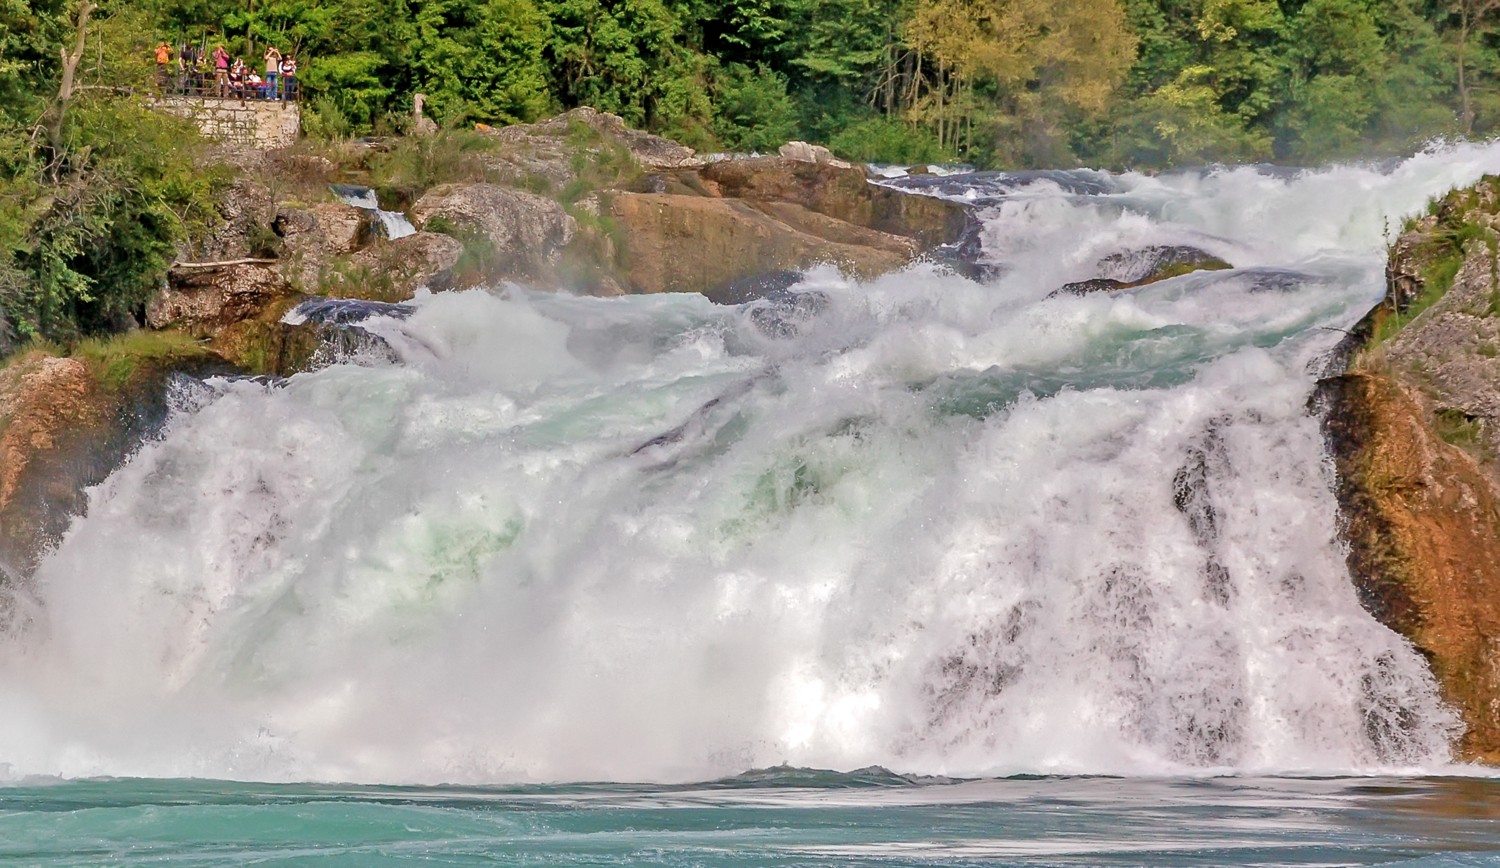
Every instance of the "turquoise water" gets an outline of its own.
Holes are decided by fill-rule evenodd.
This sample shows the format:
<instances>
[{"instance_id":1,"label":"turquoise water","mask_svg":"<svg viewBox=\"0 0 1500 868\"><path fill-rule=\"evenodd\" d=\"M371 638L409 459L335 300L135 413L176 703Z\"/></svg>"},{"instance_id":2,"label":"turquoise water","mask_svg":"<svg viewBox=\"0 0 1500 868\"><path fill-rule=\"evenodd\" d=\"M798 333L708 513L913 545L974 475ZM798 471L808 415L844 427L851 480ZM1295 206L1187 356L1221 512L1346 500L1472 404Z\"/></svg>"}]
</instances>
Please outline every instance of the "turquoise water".
<instances>
[{"instance_id":1,"label":"turquoise water","mask_svg":"<svg viewBox=\"0 0 1500 868\"><path fill-rule=\"evenodd\" d=\"M253 784L189 780L96 780L0 787L0 865L224 866L541 865L796 866L831 865L1048 865L1287 866L1364 865L1462 866L1500 864L1500 782L1469 778L1215 778L1201 779L1037 778L959 781L911 780L871 770L848 775L778 769L709 784L665 787L611 784L546 787L406 787Z\"/></svg>"}]
</instances>

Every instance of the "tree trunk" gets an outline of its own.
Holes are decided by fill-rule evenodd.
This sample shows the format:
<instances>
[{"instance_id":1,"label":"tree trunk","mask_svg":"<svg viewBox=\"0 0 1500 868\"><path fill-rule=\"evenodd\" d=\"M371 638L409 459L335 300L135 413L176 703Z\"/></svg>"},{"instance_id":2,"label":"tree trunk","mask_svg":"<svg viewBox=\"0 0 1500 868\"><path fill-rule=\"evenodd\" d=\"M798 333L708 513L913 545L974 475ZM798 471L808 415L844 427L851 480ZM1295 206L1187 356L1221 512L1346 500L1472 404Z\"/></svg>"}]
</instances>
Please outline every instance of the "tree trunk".
<instances>
[{"instance_id":1,"label":"tree trunk","mask_svg":"<svg viewBox=\"0 0 1500 868\"><path fill-rule=\"evenodd\" d=\"M77 15L75 46L71 52L64 48L60 50L62 65L62 75L57 97L52 108L48 112L45 128L52 155L53 178L57 176L62 157L62 130L67 108L74 92L74 78L86 46L86 37L89 18L97 6L92 0L83 0Z\"/></svg>"},{"instance_id":2,"label":"tree trunk","mask_svg":"<svg viewBox=\"0 0 1500 868\"><path fill-rule=\"evenodd\" d=\"M1462 107L1462 115L1464 133L1466 137L1471 133L1473 117L1470 91L1466 83L1465 56L1466 45L1469 29L1468 3L1460 3L1460 25L1457 56L1458 78L1458 86Z\"/></svg>"}]
</instances>

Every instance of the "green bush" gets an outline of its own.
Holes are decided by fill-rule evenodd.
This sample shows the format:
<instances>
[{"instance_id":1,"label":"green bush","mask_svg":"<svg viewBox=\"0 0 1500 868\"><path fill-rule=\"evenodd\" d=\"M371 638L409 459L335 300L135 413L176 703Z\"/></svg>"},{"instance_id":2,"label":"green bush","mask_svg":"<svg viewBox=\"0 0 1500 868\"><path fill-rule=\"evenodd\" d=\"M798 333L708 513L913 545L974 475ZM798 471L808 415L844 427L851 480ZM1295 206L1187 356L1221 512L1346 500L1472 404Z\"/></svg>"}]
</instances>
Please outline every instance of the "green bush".
<instances>
[{"instance_id":1,"label":"green bush","mask_svg":"<svg viewBox=\"0 0 1500 868\"><path fill-rule=\"evenodd\" d=\"M940 146L935 135L927 128L891 118L875 117L852 124L833 135L828 141L829 148L838 155L852 160L903 165L957 162L957 154Z\"/></svg>"},{"instance_id":2,"label":"green bush","mask_svg":"<svg viewBox=\"0 0 1500 868\"><path fill-rule=\"evenodd\" d=\"M788 94L786 78L763 65L754 69L741 64L730 64L720 71L714 89L715 105L713 125L715 136L724 149L741 152L772 152L798 135L798 113L792 97Z\"/></svg>"}]
</instances>

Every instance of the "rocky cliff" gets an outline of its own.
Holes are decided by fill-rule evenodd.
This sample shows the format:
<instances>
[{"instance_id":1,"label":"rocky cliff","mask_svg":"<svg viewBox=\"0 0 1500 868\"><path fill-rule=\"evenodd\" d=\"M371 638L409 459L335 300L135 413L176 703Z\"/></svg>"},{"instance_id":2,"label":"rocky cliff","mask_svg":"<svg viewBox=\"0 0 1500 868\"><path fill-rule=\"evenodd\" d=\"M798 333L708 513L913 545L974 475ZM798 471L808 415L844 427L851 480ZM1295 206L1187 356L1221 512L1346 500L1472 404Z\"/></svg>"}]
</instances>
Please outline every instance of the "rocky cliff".
<instances>
[{"instance_id":1,"label":"rocky cliff","mask_svg":"<svg viewBox=\"0 0 1500 868\"><path fill-rule=\"evenodd\" d=\"M1409 223L1390 251L1387 298L1358 325L1341 350L1348 362L1344 374L1321 381L1318 396L1338 477L1338 493L1350 570L1365 607L1385 624L1408 638L1428 659L1448 701L1460 712L1466 728L1456 748L1463 759L1500 763L1500 464L1500 284L1497 280L1497 229L1500 225L1500 178L1486 178L1473 188L1454 192L1433 204L1430 213Z\"/></svg>"}]
</instances>

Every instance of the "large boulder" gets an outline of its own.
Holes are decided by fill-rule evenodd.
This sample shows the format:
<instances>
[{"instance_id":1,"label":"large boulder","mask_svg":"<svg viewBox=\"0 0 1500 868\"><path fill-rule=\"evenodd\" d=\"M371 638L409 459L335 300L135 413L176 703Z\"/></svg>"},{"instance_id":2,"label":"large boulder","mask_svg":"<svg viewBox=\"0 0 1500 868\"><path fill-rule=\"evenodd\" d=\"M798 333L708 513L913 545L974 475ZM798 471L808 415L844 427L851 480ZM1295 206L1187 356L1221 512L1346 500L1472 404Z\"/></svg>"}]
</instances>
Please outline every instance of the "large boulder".
<instances>
[{"instance_id":1,"label":"large boulder","mask_svg":"<svg viewBox=\"0 0 1500 868\"><path fill-rule=\"evenodd\" d=\"M446 289L452 281L451 271L465 252L462 243L448 235L430 232L418 232L395 240L383 240L354 254L350 259L351 273L362 281L362 285L333 286L331 294L340 297L395 302L411 299L417 288L423 286L433 289Z\"/></svg>"},{"instance_id":2,"label":"large boulder","mask_svg":"<svg viewBox=\"0 0 1500 868\"><path fill-rule=\"evenodd\" d=\"M941 245L959 243L974 229L974 219L963 205L931 196L913 195L869 182L863 169L834 161L821 162L778 157L721 160L704 167L699 173L718 195L751 201L789 203L857 226L914 239L925 250Z\"/></svg>"},{"instance_id":3,"label":"large boulder","mask_svg":"<svg viewBox=\"0 0 1500 868\"><path fill-rule=\"evenodd\" d=\"M479 251L486 265L484 278L492 279L512 278L542 280L551 276L560 254L576 233L576 222L557 202L539 196L490 183L440 185L427 192L411 209L410 216L419 228L429 231L438 228L461 235L468 233L486 249Z\"/></svg>"},{"instance_id":4,"label":"large boulder","mask_svg":"<svg viewBox=\"0 0 1500 868\"><path fill-rule=\"evenodd\" d=\"M312 292L318 289L331 259L353 253L371 243L379 235L373 212L341 203L321 203L303 207L284 205L278 209L273 228L283 243L280 269L284 276L303 291Z\"/></svg>"},{"instance_id":5,"label":"large boulder","mask_svg":"<svg viewBox=\"0 0 1500 868\"><path fill-rule=\"evenodd\" d=\"M265 255L275 238L272 227L277 215L277 209L270 189L262 184L242 178L235 181L220 197L218 207L223 222L216 227L201 247L201 258L207 260L226 260Z\"/></svg>"},{"instance_id":6,"label":"large boulder","mask_svg":"<svg viewBox=\"0 0 1500 868\"><path fill-rule=\"evenodd\" d=\"M612 196L608 205L623 249L623 281L631 293L700 292L711 295L750 277L771 272L802 269L827 262L864 279L903 267L916 252L912 240L863 228L787 203L757 203L680 195L619 193Z\"/></svg>"},{"instance_id":7,"label":"large boulder","mask_svg":"<svg viewBox=\"0 0 1500 868\"><path fill-rule=\"evenodd\" d=\"M156 329L175 327L200 336L210 336L233 323L258 317L270 306L296 294L289 282L275 268L254 264L238 264L205 268L180 268L169 273L167 286L147 307L147 324Z\"/></svg>"},{"instance_id":8,"label":"large boulder","mask_svg":"<svg viewBox=\"0 0 1500 868\"><path fill-rule=\"evenodd\" d=\"M1233 267L1230 263L1208 252L1187 245L1152 245L1143 248L1111 254L1102 258L1095 266L1099 276L1082 281L1067 284L1052 293L1053 297L1062 294L1081 295L1138 287L1199 271L1227 270Z\"/></svg>"},{"instance_id":9,"label":"large boulder","mask_svg":"<svg viewBox=\"0 0 1500 868\"><path fill-rule=\"evenodd\" d=\"M1351 577L1364 607L1387 626L1408 638L1429 662L1447 700L1461 715L1465 728L1457 746L1460 758L1496 764L1500 758L1500 611L1500 492L1474 457L1444 437L1423 397L1387 374L1355 372L1319 383L1325 429L1335 458L1338 497Z\"/></svg>"},{"instance_id":10,"label":"large boulder","mask_svg":"<svg viewBox=\"0 0 1500 868\"><path fill-rule=\"evenodd\" d=\"M609 151L622 151L633 165L648 173L693 168L703 165L703 160L693 149L663 138L630 128L619 116L582 107L534 124L519 124L487 131L499 142L496 151L487 157L487 165L497 178L509 183L531 185L539 182L558 192L577 179L580 167L591 160L579 161L579 157L592 157L595 164L609 160Z\"/></svg>"}]
</instances>

